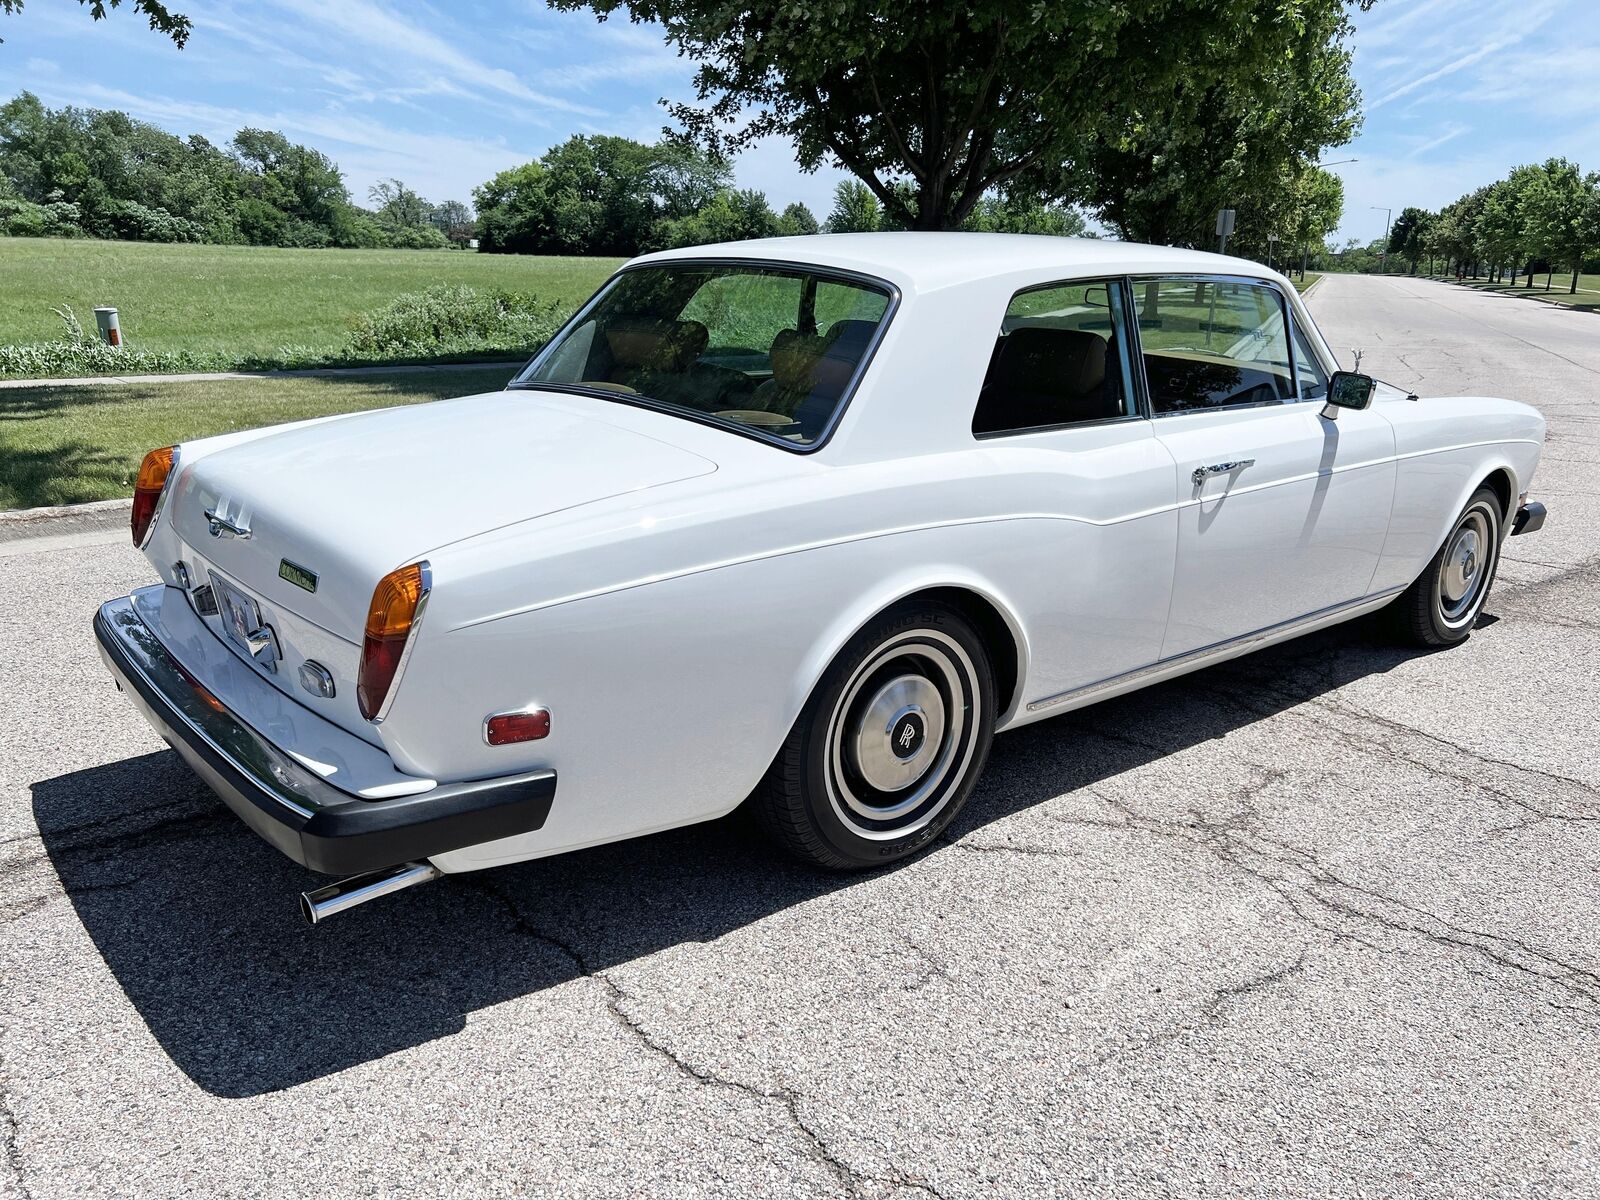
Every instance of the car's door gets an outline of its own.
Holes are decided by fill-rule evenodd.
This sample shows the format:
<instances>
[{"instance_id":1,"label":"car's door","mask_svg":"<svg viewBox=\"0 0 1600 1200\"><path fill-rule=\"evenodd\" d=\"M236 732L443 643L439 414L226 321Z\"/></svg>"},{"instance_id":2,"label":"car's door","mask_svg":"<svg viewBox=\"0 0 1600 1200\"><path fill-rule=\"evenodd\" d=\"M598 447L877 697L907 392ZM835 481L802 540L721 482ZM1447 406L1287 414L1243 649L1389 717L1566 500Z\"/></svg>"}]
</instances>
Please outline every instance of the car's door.
<instances>
[{"instance_id":1,"label":"car's door","mask_svg":"<svg viewBox=\"0 0 1600 1200\"><path fill-rule=\"evenodd\" d=\"M1070 282L1026 289L1011 298L973 417L972 432L996 462L994 489L1005 489L1009 510L1058 519L1032 522L1037 533L1023 568L1029 580L1031 659L1026 700L1035 705L1152 663L1160 654L1169 608L1177 525L1172 459L1158 441L1139 400L1123 280Z\"/></svg>"},{"instance_id":2,"label":"car's door","mask_svg":"<svg viewBox=\"0 0 1600 1200\"><path fill-rule=\"evenodd\" d=\"M1177 554L1171 612L1161 657L1168 658L1256 632L1367 595L1388 527L1395 477L1393 428L1376 410L1344 411L1337 420L1321 416L1328 369L1279 289L1263 280L1183 278L1138 280L1140 350L1157 436L1175 461L1180 500Z\"/></svg>"}]
</instances>

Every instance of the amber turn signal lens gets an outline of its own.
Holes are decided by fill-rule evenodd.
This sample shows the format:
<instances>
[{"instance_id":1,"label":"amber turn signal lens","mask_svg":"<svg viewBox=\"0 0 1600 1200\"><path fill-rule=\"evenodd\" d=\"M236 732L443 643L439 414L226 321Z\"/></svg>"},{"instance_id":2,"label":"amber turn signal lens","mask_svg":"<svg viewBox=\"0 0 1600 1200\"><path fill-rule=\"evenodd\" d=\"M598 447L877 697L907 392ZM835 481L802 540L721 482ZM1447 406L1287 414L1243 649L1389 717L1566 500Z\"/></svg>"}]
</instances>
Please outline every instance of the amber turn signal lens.
<instances>
[{"instance_id":1,"label":"amber turn signal lens","mask_svg":"<svg viewBox=\"0 0 1600 1200\"><path fill-rule=\"evenodd\" d=\"M408 633L423 590L423 564L417 563L398 568L381 579L375 590L370 604L365 627L365 636L369 638L404 638Z\"/></svg>"},{"instance_id":2,"label":"amber turn signal lens","mask_svg":"<svg viewBox=\"0 0 1600 1200\"><path fill-rule=\"evenodd\" d=\"M407 642L430 586L430 577L427 563L414 563L397 569L382 578L375 589L369 606L357 679L358 706L364 718L370 721L378 717L398 670Z\"/></svg>"},{"instance_id":3,"label":"amber turn signal lens","mask_svg":"<svg viewBox=\"0 0 1600 1200\"><path fill-rule=\"evenodd\" d=\"M133 544L137 547L144 547L159 501L175 460L177 446L168 446L152 450L144 457L137 476L130 518Z\"/></svg>"}]
</instances>

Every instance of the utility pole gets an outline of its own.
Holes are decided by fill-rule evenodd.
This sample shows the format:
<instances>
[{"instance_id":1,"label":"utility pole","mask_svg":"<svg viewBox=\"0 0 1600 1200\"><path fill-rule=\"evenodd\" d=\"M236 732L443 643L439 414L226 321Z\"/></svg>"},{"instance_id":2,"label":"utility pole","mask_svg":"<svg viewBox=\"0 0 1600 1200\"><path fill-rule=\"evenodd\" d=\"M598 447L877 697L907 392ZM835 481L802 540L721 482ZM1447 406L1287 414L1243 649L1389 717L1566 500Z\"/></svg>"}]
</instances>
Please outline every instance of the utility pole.
<instances>
[{"instance_id":1,"label":"utility pole","mask_svg":"<svg viewBox=\"0 0 1600 1200\"><path fill-rule=\"evenodd\" d=\"M1380 269L1386 272L1387 250L1392 219L1392 208L1386 208L1382 206L1369 206L1375 211L1386 211L1386 222L1382 253L1381 254Z\"/></svg>"}]
</instances>

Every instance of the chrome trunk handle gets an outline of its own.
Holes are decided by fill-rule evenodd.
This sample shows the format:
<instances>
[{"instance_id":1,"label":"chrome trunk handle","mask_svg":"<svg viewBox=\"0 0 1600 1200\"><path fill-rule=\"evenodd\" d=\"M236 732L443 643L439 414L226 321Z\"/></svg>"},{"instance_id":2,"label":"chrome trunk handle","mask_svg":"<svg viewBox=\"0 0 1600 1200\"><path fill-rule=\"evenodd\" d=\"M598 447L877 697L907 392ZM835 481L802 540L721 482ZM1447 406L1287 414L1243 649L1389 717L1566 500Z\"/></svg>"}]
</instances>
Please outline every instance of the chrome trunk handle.
<instances>
[{"instance_id":1,"label":"chrome trunk handle","mask_svg":"<svg viewBox=\"0 0 1600 1200\"><path fill-rule=\"evenodd\" d=\"M1196 487L1200 487L1209 476L1229 474L1253 466L1256 460L1252 459L1243 459L1204 466L1195 468L1191 475L1191 479Z\"/></svg>"},{"instance_id":2,"label":"chrome trunk handle","mask_svg":"<svg viewBox=\"0 0 1600 1200\"><path fill-rule=\"evenodd\" d=\"M242 539L249 539L251 535L250 527L235 522L211 509L206 509L204 515L208 522L208 529L212 537L232 536Z\"/></svg>"}]
</instances>

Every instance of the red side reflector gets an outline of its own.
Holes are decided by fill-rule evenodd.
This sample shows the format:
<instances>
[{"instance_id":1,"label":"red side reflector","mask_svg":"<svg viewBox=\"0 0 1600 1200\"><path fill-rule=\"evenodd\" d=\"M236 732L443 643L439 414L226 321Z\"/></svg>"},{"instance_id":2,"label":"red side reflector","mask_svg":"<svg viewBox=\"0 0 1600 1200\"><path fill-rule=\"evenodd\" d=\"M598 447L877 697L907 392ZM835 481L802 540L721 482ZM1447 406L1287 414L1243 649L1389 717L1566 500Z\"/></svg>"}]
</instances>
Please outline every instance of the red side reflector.
<instances>
[{"instance_id":1,"label":"red side reflector","mask_svg":"<svg viewBox=\"0 0 1600 1200\"><path fill-rule=\"evenodd\" d=\"M551 721L549 711L542 709L532 711L497 714L486 719L485 726L485 740L490 745L501 745L542 739L550 733Z\"/></svg>"}]
</instances>

